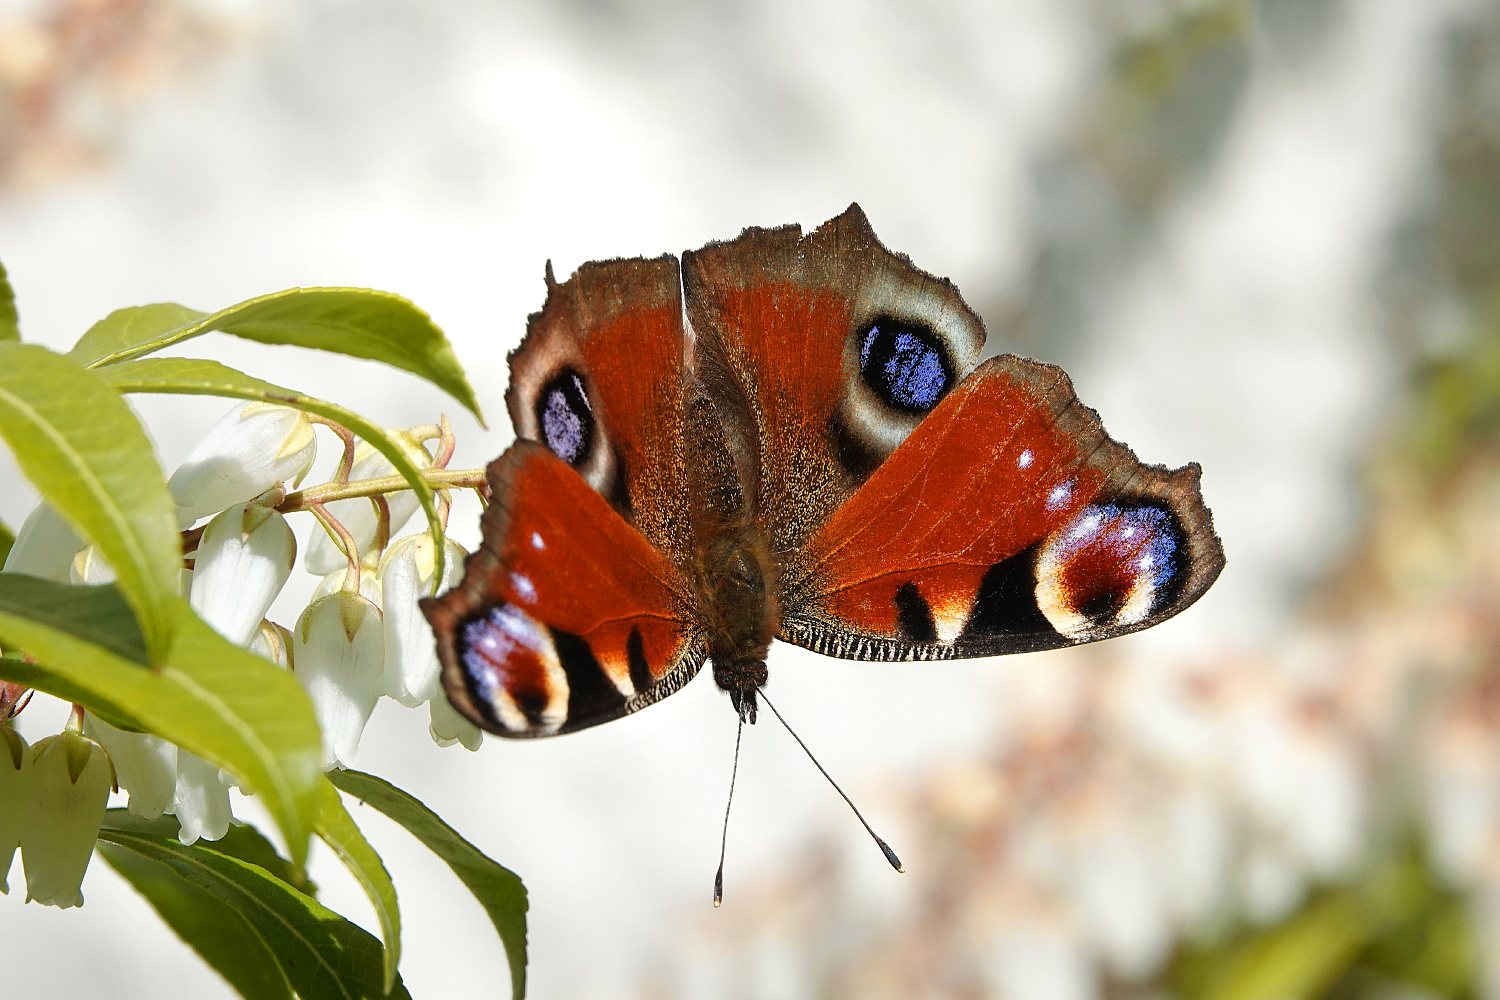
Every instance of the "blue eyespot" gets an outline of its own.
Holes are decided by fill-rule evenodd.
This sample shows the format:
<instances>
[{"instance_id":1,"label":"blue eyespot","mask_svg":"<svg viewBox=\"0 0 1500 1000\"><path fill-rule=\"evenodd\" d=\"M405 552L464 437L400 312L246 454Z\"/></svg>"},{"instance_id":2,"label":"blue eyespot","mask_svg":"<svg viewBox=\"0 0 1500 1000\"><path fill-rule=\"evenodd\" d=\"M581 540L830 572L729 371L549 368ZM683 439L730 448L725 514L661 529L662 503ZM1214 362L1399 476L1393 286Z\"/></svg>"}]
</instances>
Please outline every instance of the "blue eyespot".
<instances>
[{"instance_id":1,"label":"blue eyespot","mask_svg":"<svg viewBox=\"0 0 1500 1000\"><path fill-rule=\"evenodd\" d=\"M1072 520L1045 540L1037 558L1036 595L1039 608L1060 633L1076 639L1104 628L1122 628L1138 625L1175 601L1183 585L1185 540L1179 524L1169 508L1151 499L1122 499L1085 506Z\"/></svg>"},{"instance_id":2,"label":"blue eyespot","mask_svg":"<svg viewBox=\"0 0 1500 1000\"><path fill-rule=\"evenodd\" d=\"M953 373L938 339L930 330L909 321L882 318L873 323L861 338L860 349L861 373L866 383L884 403L896 409L912 412L927 412L937 404L953 382Z\"/></svg>"},{"instance_id":3,"label":"blue eyespot","mask_svg":"<svg viewBox=\"0 0 1500 1000\"><path fill-rule=\"evenodd\" d=\"M594 418L581 378L572 369L564 369L551 379L544 387L538 398L537 417L544 441L550 450L561 459L576 466L588 459L593 444L594 432Z\"/></svg>"}]
</instances>

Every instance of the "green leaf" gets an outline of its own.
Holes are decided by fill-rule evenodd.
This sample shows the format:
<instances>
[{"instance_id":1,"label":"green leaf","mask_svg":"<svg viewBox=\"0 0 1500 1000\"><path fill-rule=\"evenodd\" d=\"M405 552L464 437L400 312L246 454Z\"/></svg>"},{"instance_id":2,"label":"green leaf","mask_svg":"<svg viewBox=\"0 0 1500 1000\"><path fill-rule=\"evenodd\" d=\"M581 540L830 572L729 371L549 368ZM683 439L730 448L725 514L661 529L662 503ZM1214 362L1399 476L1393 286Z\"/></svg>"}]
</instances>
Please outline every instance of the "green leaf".
<instances>
[{"instance_id":1,"label":"green leaf","mask_svg":"<svg viewBox=\"0 0 1500 1000\"><path fill-rule=\"evenodd\" d=\"M166 864L108 843L100 845L99 854L147 900L164 921L241 995L249 1000L291 1000L293 992L277 958L237 911L214 894L184 878ZM177 837L177 822L170 816L154 821L142 820L121 809L108 810L102 827L155 835L164 839ZM214 844L220 852L234 856L222 840Z\"/></svg>"},{"instance_id":2,"label":"green leaf","mask_svg":"<svg viewBox=\"0 0 1500 1000\"><path fill-rule=\"evenodd\" d=\"M162 837L116 829L100 829L99 839L170 868L177 876L206 891L238 913L259 940L279 961L281 970L301 1000L363 1000L383 997L381 944L372 935L262 869L199 844L185 846ZM399 979L389 997L410 999Z\"/></svg>"},{"instance_id":3,"label":"green leaf","mask_svg":"<svg viewBox=\"0 0 1500 1000\"><path fill-rule=\"evenodd\" d=\"M380 923L384 942L384 987L388 991L396 980L400 953L401 923L395 887L379 855L368 842L344 806L335 787L326 781L320 785L320 807L316 827L318 835L332 848L363 888L374 908Z\"/></svg>"},{"instance_id":4,"label":"green leaf","mask_svg":"<svg viewBox=\"0 0 1500 1000\"><path fill-rule=\"evenodd\" d=\"M94 543L116 573L118 587L138 618L148 651L157 661L165 655L174 634L181 549L174 506L149 440L127 404L104 381L67 358L36 345L0 341L0 433L15 455L18 465L53 507L81 534Z\"/></svg>"},{"instance_id":5,"label":"green leaf","mask_svg":"<svg viewBox=\"0 0 1500 1000\"><path fill-rule=\"evenodd\" d=\"M224 837L212 842L212 848L218 852L258 866L307 895L317 897L317 886L309 879L304 871L282 856L271 842L253 824L231 824ZM130 813L126 808L108 809L100 826L120 830L176 839L179 835L179 824L174 816L166 815L154 820L147 820Z\"/></svg>"},{"instance_id":6,"label":"green leaf","mask_svg":"<svg viewBox=\"0 0 1500 1000\"><path fill-rule=\"evenodd\" d=\"M0 613L23 617L55 629L69 632L76 638L143 666L149 665L149 660L138 624L116 586L72 586L21 574L0 572Z\"/></svg>"},{"instance_id":7,"label":"green leaf","mask_svg":"<svg viewBox=\"0 0 1500 1000\"><path fill-rule=\"evenodd\" d=\"M0 264L0 341L19 341L20 337L18 315L13 288L10 283L5 268Z\"/></svg>"},{"instance_id":8,"label":"green leaf","mask_svg":"<svg viewBox=\"0 0 1500 1000\"><path fill-rule=\"evenodd\" d=\"M483 421L475 397L446 337L424 312L406 299L389 293L355 288L295 288L254 298L207 316L178 306L162 305L120 311L88 331L71 352L76 361L91 368L112 365L161 350L173 344L215 330L267 344L284 344L320 349L382 362L422 377L450 394ZM180 310L185 318L174 329L159 328L171 309ZM156 309L149 318L157 323L123 317L112 323L122 313L138 313Z\"/></svg>"},{"instance_id":9,"label":"green leaf","mask_svg":"<svg viewBox=\"0 0 1500 1000\"><path fill-rule=\"evenodd\" d=\"M107 843L98 849L106 861L148 901L165 923L246 1000L292 1000L293 993L276 957L235 910L211 893L180 877L168 866Z\"/></svg>"},{"instance_id":10,"label":"green leaf","mask_svg":"<svg viewBox=\"0 0 1500 1000\"><path fill-rule=\"evenodd\" d=\"M204 318L208 314L174 303L160 303L115 310L89 328L67 355L84 367L92 367L101 356L132 345L151 342Z\"/></svg>"},{"instance_id":11,"label":"green leaf","mask_svg":"<svg viewBox=\"0 0 1500 1000\"><path fill-rule=\"evenodd\" d=\"M408 793L378 777L356 770L335 770L327 775L334 785L378 810L404 827L447 863L485 909L504 945L510 968L514 1000L524 998L526 982L526 928L527 894L520 878L482 853L427 807Z\"/></svg>"},{"instance_id":12,"label":"green leaf","mask_svg":"<svg viewBox=\"0 0 1500 1000\"><path fill-rule=\"evenodd\" d=\"M80 617L66 627L29 616L25 609L0 609L0 633L8 647L20 648L44 669L29 671L25 684L85 705L110 721L122 717L224 768L262 798L281 829L294 862L303 865L318 806L321 740L311 705L298 681L288 672L220 637L178 598L179 633L164 663L157 669L146 668L82 637L90 605L75 605ZM21 672L12 660L0 661L0 675L16 678ZM107 612L108 599L97 597L98 607ZM97 594L110 588L87 588Z\"/></svg>"},{"instance_id":13,"label":"green leaf","mask_svg":"<svg viewBox=\"0 0 1500 1000\"><path fill-rule=\"evenodd\" d=\"M15 542L15 533L2 521L0 521L0 566L3 566L8 555Z\"/></svg>"},{"instance_id":14,"label":"green leaf","mask_svg":"<svg viewBox=\"0 0 1500 1000\"><path fill-rule=\"evenodd\" d=\"M440 561L445 564L447 555L442 522L436 507L433 491L407 454L383 429L360 415L336 405L259 379L214 361L202 359L153 358L123 362L101 370L100 374L121 393L143 392L212 395L266 401L289 406L322 416L345 426L385 456L412 487L426 516ZM445 574L445 566L440 564L432 582L435 594Z\"/></svg>"},{"instance_id":15,"label":"green leaf","mask_svg":"<svg viewBox=\"0 0 1500 1000\"><path fill-rule=\"evenodd\" d=\"M91 713L119 729L132 732L147 732L150 726L135 717L126 709L108 697L108 693L74 683L68 678L60 676L45 667L11 656L16 650L16 644L0 634L0 641L7 644L6 656L0 658L0 681L6 681L45 692L65 701L85 705Z\"/></svg>"}]
</instances>

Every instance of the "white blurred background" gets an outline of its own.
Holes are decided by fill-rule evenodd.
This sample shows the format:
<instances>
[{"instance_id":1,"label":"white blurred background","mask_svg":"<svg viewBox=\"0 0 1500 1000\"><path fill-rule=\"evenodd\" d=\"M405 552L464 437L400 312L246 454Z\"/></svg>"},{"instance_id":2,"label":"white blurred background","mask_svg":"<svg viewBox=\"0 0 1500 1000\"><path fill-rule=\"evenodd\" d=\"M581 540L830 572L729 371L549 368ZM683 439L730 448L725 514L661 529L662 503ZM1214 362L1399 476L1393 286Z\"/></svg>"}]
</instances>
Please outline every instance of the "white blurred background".
<instances>
[{"instance_id":1,"label":"white blurred background","mask_svg":"<svg viewBox=\"0 0 1500 1000\"><path fill-rule=\"evenodd\" d=\"M923 789L988 766L1026 768L1004 755L1025 729L1107 673L1149 693L1170 682L1177 664L1262 656L1302 625L1308 588L1349 552L1368 504L1361 464L1401 411L1411 357L1460 340L1470 307L1425 261L1463 48L1497 13L1477 0L944 0L692 2L685 0L271 0L0 0L0 254L17 292L24 338L62 349L112 308L167 300L209 310L285 286L358 285L400 292L428 311L450 336L491 424L486 430L428 385L368 363L211 336L188 350L340 402L393 427L452 417L460 441L453 468L481 466L508 444L504 359L542 299L544 260L564 275L586 260L682 251L753 225L818 224L858 200L886 244L957 284L989 325L992 347L1064 363L1112 433L1152 463L1196 462L1230 561L1222 579L1192 611L1093 660L1060 654L943 665L850 665L778 645L769 663L776 702L914 873L894 876L789 737L763 725L747 733L730 836L724 910L708 908L735 726L727 701L705 677L647 713L557 740L438 750L426 736L426 715L383 702L364 738L360 764L411 791L528 884L532 997L917 995L895 987L842 987L815 969L861 949L784 927L838 928L851 907L903 927L945 859L922 830ZM1019 933L975 945L978 972L922 980L927 995L1086 1000L1157 972L1177 932L1132 885L1129 862L1091 882L1053 881L1046 906L996 892L987 906L1040 915ZM105 864L93 865L82 910L58 911L0 898L5 996L227 996L230 992ZM358 813L397 878L407 930L403 976L416 997L503 995L505 958L483 914L446 868L368 809ZM210 400L135 398L169 471L227 405ZM831 910L787 924L779 909L822 850L846 857ZM374 928L360 891L325 850L312 866L326 903ZM19 525L35 495L0 457L0 520ZM1269 919L1295 911L1305 864L1265 888ZM64 711L39 701L18 722L30 740L57 730ZM272 617L290 626L315 581L307 576L284 594ZM1476 84L1482 121L1500 105L1500 69ZM996 793L977 778L953 794L981 814ZM476 507L457 508L455 538L474 546ZM1327 819L1337 856L1361 819ZM1356 803L1366 792L1338 771L1324 787ZM1144 709L1131 716L1149 737L1177 732ZM1267 781L1312 781L1296 759ZM1070 822L1109 825L1103 811Z\"/></svg>"}]
</instances>

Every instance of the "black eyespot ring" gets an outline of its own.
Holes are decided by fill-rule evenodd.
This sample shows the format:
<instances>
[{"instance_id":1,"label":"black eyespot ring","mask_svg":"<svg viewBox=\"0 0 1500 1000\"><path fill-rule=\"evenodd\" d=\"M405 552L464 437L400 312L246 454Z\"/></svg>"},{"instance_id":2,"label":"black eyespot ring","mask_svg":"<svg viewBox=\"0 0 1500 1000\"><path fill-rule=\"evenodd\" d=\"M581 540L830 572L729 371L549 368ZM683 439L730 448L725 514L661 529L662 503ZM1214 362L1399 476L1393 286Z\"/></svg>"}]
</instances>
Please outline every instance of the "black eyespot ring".
<instances>
[{"instance_id":1,"label":"black eyespot ring","mask_svg":"<svg viewBox=\"0 0 1500 1000\"><path fill-rule=\"evenodd\" d=\"M582 380L576 371L570 368L563 368L546 383L537 398L536 407L537 424L548 448L561 459L576 467L587 461L593 450L596 429L594 416Z\"/></svg>"},{"instance_id":2,"label":"black eyespot ring","mask_svg":"<svg viewBox=\"0 0 1500 1000\"><path fill-rule=\"evenodd\" d=\"M864 381L882 402L894 409L911 413L925 413L934 408L955 381L953 368L940 340L932 330L920 324L890 317L881 317L874 321L859 338L860 369Z\"/></svg>"}]
</instances>

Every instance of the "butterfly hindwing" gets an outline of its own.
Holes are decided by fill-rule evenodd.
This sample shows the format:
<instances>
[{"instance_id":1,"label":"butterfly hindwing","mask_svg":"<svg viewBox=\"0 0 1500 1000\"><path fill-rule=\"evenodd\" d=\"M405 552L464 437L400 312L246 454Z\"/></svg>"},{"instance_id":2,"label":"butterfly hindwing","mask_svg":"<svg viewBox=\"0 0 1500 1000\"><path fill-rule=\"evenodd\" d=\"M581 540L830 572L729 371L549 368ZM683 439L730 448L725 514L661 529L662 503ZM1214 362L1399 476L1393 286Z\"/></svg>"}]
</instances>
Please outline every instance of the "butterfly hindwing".
<instances>
[{"instance_id":1,"label":"butterfly hindwing","mask_svg":"<svg viewBox=\"0 0 1500 1000\"><path fill-rule=\"evenodd\" d=\"M699 670L704 644L692 620L684 584L678 571L569 465L540 444L523 440L512 445L488 470L491 500L483 519L485 544L467 560L462 584L440 597L422 603L436 634L444 687L457 709L485 730L512 737L546 736L591 726L637 710L677 690Z\"/></svg>"},{"instance_id":2,"label":"butterfly hindwing","mask_svg":"<svg viewBox=\"0 0 1500 1000\"><path fill-rule=\"evenodd\" d=\"M1078 402L1066 374L1051 366L1009 356L991 359L960 383L852 497L840 507L789 565L782 580L788 593L780 638L829 654L858 659L941 659L1029 651L1102 639L1148 627L1184 609L1205 591L1223 566L1222 551L1199 493L1196 465L1173 471L1140 463L1129 449L1107 437L1095 413Z\"/></svg>"}]
</instances>

